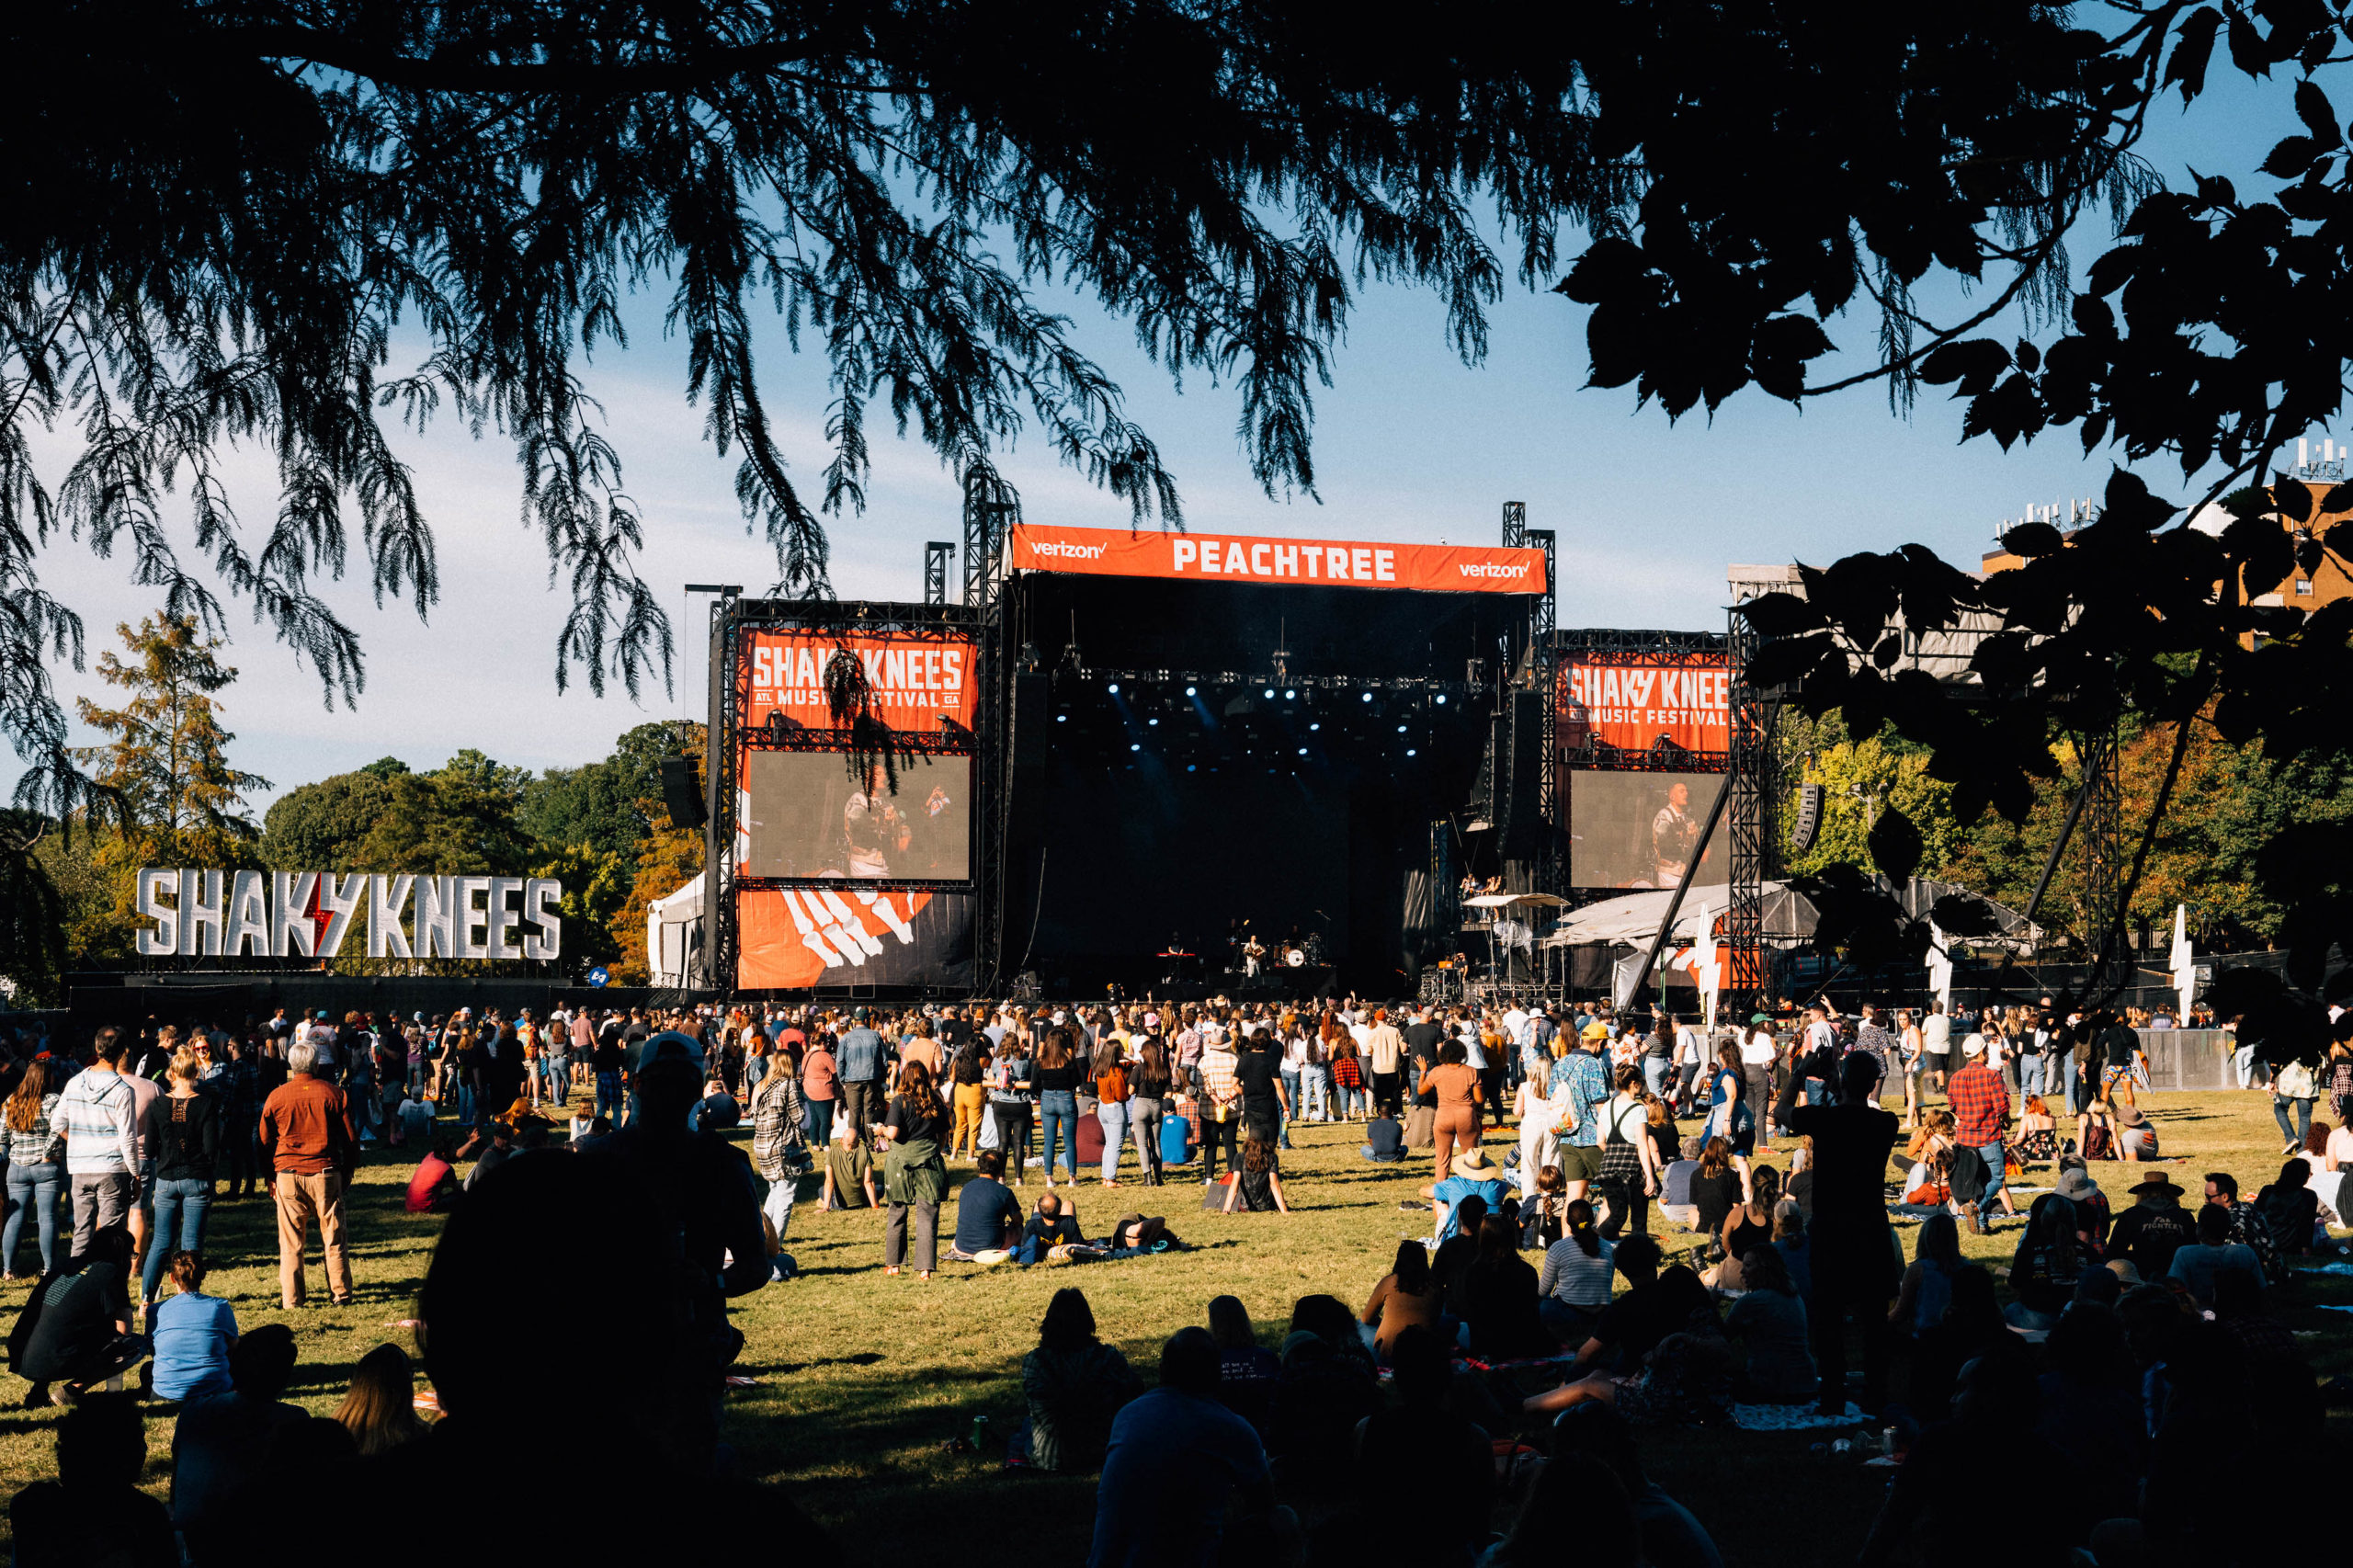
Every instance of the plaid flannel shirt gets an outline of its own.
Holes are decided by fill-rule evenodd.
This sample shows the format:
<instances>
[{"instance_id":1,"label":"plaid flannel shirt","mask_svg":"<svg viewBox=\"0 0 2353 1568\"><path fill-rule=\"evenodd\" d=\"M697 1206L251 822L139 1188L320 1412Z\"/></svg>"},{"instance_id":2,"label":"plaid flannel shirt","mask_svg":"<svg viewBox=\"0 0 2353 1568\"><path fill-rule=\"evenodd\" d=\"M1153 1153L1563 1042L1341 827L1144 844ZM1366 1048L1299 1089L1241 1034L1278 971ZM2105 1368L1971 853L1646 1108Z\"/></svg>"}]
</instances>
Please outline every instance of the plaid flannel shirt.
<instances>
[{"instance_id":1,"label":"plaid flannel shirt","mask_svg":"<svg viewBox=\"0 0 2353 1568\"><path fill-rule=\"evenodd\" d=\"M1977 1058L1952 1077L1947 1090L1949 1108L1955 1119L1957 1141L1966 1146L1981 1147L1999 1141L2007 1121L2010 1106L2008 1096L2001 1079Z\"/></svg>"}]
</instances>

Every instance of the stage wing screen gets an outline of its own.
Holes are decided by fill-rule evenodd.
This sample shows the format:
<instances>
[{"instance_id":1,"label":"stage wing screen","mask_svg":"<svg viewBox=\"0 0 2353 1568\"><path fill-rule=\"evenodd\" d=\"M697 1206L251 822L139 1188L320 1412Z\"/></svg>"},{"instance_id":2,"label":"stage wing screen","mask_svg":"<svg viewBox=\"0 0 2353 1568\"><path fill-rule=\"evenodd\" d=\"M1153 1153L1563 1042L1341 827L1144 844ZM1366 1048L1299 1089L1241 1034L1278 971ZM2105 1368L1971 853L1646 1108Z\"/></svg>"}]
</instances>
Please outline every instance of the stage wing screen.
<instances>
[{"instance_id":1,"label":"stage wing screen","mask_svg":"<svg viewBox=\"0 0 2353 1568\"><path fill-rule=\"evenodd\" d=\"M1581 770L1573 774L1570 791L1571 883L1577 887L1670 888L1688 880L1698 884L1727 881L1729 858L1721 829L1696 868L1691 862L1700 832L1726 776L1719 774Z\"/></svg>"},{"instance_id":2,"label":"stage wing screen","mask_svg":"<svg viewBox=\"0 0 2353 1568\"><path fill-rule=\"evenodd\" d=\"M742 811L750 852L740 871L747 878L772 880L829 879L964 883L971 881L971 756L922 755L900 761L895 791L878 770L862 789L840 753L753 750L744 765Z\"/></svg>"}]
</instances>

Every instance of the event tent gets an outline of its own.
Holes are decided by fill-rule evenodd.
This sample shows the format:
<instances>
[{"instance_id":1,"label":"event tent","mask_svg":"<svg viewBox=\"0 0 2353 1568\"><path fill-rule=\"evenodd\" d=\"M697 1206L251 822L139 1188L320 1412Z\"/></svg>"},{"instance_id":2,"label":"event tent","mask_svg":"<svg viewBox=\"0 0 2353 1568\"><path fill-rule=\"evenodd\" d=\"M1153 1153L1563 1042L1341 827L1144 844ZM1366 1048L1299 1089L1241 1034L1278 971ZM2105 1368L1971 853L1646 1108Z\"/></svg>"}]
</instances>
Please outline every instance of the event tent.
<instances>
[{"instance_id":1,"label":"event tent","mask_svg":"<svg viewBox=\"0 0 2353 1568\"><path fill-rule=\"evenodd\" d=\"M1580 907L1543 941L1547 948L1646 944L1654 938L1675 893L1672 889L1631 893ZM1973 894L1958 884L1915 879L1895 893L1898 903L1914 917L1926 917L1938 898L1954 895L1974 898L1990 913L1999 936L1972 940L2018 940L2027 936L2027 923L2013 911ZM1811 901L1781 881L1763 883L1763 932L1768 942L1809 938L1816 928L1816 912ZM1722 915L1731 901L1727 883L1694 885L1686 892L1670 940L1681 944L1698 939L1704 914Z\"/></svg>"}]
</instances>

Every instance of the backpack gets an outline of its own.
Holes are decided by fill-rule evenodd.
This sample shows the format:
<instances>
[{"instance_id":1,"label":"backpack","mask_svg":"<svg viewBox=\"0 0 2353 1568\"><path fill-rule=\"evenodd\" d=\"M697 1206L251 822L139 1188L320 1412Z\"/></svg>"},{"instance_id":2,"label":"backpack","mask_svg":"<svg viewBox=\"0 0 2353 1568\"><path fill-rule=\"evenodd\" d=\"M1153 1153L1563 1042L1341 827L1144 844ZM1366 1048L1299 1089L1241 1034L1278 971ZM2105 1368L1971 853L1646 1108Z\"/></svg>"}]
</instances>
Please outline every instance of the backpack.
<instances>
[{"instance_id":1,"label":"backpack","mask_svg":"<svg viewBox=\"0 0 2353 1568\"><path fill-rule=\"evenodd\" d=\"M1541 1198L1522 1208L1519 1245L1522 1250L1544 1250L1562 1238L1563 1232L1560 1217L1552 1211L1549 1201Z\"/></svg>"}]
</instances>

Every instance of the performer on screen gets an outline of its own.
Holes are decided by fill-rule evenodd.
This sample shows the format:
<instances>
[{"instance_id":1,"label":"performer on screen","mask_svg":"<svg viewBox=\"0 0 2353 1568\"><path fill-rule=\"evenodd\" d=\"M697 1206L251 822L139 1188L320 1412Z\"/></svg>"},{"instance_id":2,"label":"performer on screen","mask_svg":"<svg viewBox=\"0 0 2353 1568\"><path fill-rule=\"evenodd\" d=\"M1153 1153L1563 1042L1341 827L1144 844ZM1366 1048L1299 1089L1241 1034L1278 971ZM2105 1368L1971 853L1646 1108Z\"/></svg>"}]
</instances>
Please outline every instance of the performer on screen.
<instances>
[{"instance_id":1,"label":"performer on screen","mask_svg":"<svg viewBox=\"0 0 2353 1568\"><path fill-rule=\"evenodd\" d=\"M1700 827L1688 814L1689 789L1686 782L1678 780L1669 786L1665 805L1655 814L1652 826L1653 856L1655 865L1655 887L1665 890L1679 886L1690 869L1690 858L1697 846Z\"/></svg>"}]
</instances>

